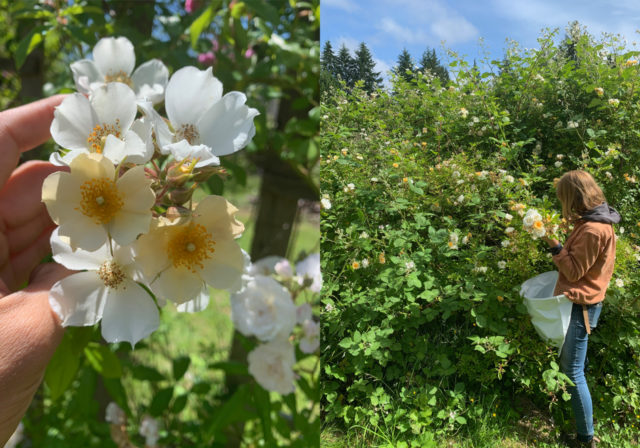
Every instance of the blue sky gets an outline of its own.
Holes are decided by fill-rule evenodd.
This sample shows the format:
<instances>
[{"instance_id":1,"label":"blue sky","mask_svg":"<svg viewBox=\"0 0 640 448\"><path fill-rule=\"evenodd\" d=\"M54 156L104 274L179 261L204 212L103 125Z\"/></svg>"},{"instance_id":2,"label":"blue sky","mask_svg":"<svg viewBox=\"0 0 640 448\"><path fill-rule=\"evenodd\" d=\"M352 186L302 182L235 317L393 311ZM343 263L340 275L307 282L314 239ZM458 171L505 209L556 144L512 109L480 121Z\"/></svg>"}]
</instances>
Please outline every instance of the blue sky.
<instances>
[{"instance_id":1,"label":"blue sky","mask_svg":"<svg viewBox=\"0 0 640 448\"><path fill-rule=\"evenodd\" d=\"M536 48L538 39L543 28L561 28L560 36L564 36L564 30L571 21L576 20L587 27L589 33L599 38L603 32L623 35L627 39L629 48L640 49L640 35L635 32L640 26L640 0L584 0L580 1L546 0L321 0L321 46L329 39L336 52L343 43L351 50L355 50L360 42L365 42L372 52L378 71L385 72L395 65L399 54L405 47L417 63L426 47L435 48L440 59L446 61L445 47L465 56L469 62L482 59L487 51L492 59L501 59L507 46L507 39L515 40L524 48ZM637 40L638 46L631 44Z\"/></svg>"}]
</instances>

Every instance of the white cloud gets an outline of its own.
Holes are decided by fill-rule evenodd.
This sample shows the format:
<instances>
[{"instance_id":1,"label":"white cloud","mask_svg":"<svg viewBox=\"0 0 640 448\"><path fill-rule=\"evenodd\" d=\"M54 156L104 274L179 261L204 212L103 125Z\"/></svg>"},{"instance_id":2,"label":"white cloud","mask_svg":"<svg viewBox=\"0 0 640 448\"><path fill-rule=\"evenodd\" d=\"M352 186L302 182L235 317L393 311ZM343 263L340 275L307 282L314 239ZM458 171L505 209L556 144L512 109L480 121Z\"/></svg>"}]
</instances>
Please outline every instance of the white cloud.
<instances>
[{"instance_id":1,"label":"white cloud","mask_svg":"<svg viewBox=\"0 0 640 448\"><path fill-rule=\"evenodd\" d=\"M401 19L396 15L395 19L387 16L379 22L378 29L392 36L398 41L409 44L425 44L434 46L444 40L449 44L470 41L479 35L477 28L460 13L440 0L395 0L384 6L391 12L396 11L409 12L406 16ZM397 23L402 19L402 24Z\"/></svg>"},{"instance_id":2,"label":"white cloud","mask_svg":"<svg viewBox=\"0 0 640 448\"><path fill-rule=\"evenodd\" d=\"M466 42L474 39L479 33L475 26L474 26L464 18L460 16L453 16L451 17L444 17L432 24L431 29L434 34L439 38L446 41L448 45L460 42Z\"/></svg>"},{"instance_id":3,"label":"white cloud","mask_svg":"<svg viewBox=\"0 0 640 448\"><path fill-rule=\"evenodd\" d=\"M430 38L422 31L411 31L408 27L400 25L394 20L388 17L382 19L377 28L388 34L396 40L405 43L415 43L427 41Z\"/></svg>"},{"instance_id":4,"label":"white cloud","mask_svg":"<svg viewBox=\"0 0 640 448\"><path fill-rule=\"evenodd\" d=\"M330 7L342 10L348 12L356 12L360 7L351 0L322 0L321 8Z\"/></svg>"},{"instance_id":5,"label":"white cloud","mask_svg":"<svg viewBox=\"0 0 640 448\"><path fill-rule=\"evenodd\" d=\"M391 71L391 65L389 64L385 61L380 59L374 58L373 58L375 65L374 71L376 72L380 72L382 77L387 77L387 72Z\"/></svg>"},{"instance_id":6,"label":"white cloud","mask_svg":"<svg viewBox=\"0 0 640 448\"><path fill-rule=\"evenodd\" d=\"M359 41L353 38L344 36L340 36L337 40L337 45L334 49L334 53L338 54L337 53L343 45L349 50L352 56L354 56L356 51L359 46Z\"/></svg>"}]
</instances>

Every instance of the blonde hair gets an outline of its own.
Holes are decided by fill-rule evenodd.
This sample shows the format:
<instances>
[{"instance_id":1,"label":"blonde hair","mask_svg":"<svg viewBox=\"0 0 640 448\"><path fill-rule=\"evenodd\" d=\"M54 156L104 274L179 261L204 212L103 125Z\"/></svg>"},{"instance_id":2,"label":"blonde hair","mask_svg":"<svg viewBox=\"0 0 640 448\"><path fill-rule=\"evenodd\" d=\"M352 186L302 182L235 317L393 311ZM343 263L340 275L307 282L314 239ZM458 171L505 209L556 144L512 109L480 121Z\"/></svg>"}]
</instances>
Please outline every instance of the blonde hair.
<instances>
[{"instance_id":1,"label":"blonde hair","mask_svg":"<svg viewBox=\"0 0 640 448\"><path fill-rule=\"evenodd\" d=\"M559 179L556 185L557 196L561 203L563 217L569 221L579 219L586 212L607 201L601 189L591 175L585 171L579 170L574 170L566 173Z\"/></svg>"}]
</instances>

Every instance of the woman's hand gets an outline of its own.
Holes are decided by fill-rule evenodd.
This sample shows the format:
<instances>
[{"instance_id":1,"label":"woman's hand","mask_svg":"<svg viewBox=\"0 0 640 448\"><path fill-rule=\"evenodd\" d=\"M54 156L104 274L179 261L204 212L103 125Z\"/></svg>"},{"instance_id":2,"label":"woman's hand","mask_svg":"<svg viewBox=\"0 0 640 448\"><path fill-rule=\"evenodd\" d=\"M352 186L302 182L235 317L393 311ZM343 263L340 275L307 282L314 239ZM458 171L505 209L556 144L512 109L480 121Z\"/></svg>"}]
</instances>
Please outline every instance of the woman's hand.
<instances>
[{"instance_id":1,"label":"woman's hand","mask_svg":"<svg viewBox=\"0 0 640 448\"><path fill-rule=\"evenodd\" d=\"M546 236L540 238L545 241L549 246L551 248L558 246L560 243L558 240L549 238Z\"/></svg>"}]
</instances>

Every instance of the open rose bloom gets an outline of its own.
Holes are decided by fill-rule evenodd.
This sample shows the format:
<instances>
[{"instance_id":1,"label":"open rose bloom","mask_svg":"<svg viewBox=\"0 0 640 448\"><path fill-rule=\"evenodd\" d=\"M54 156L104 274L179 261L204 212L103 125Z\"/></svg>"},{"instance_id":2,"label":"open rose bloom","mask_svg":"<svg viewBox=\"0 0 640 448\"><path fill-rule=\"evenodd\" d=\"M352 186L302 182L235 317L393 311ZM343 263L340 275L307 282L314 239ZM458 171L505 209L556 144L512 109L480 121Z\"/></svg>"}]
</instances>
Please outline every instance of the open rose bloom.
<instances>
[{"instance_id":1,"label":"open rose bloom","mask_svg":"<svg viewBox=\"0 0 640 448\"><path fill-rule=\"evenodd\" d=\"M244 231L244 224L236 219L238 209L221 196L210 195L195 201L193 194L198 184L219 173L220 158L246 148L255 134L254 120L259 111L246 105L247 97L241 92L224 93L222 84L210 69L180 68L170 78L167 68L158 60L147 61L135 69L135 53L132 43L123 38L102 38L93 49L93 58L72 63L71 67L78 92L67 96L55 111L50 133L60 149L49 160L65 169L50 175L43 183L42 199L53 221L59 226L50 237L55 261L76 272L53 285L48 300L64 326L100 326L105 341L135 344L155 331L160 323L160 308L171 302L182 312L197 312L208 306L210 287L231 292L232 318L238 330L254 340L255 348L249 353L249 370L264 388L286 394L295 390L295 344L305 353L315 353L319 345L319 325L313 318L308 296L321 290L319 254L311 255L295 265L279 257L252 264L249 255L242 251L237 241ZM299 295L306 303L295 305ZM167 118L157 111L166 110ZM164 101L164 108L155 108Z\"/></svg>"}]
</instances>

